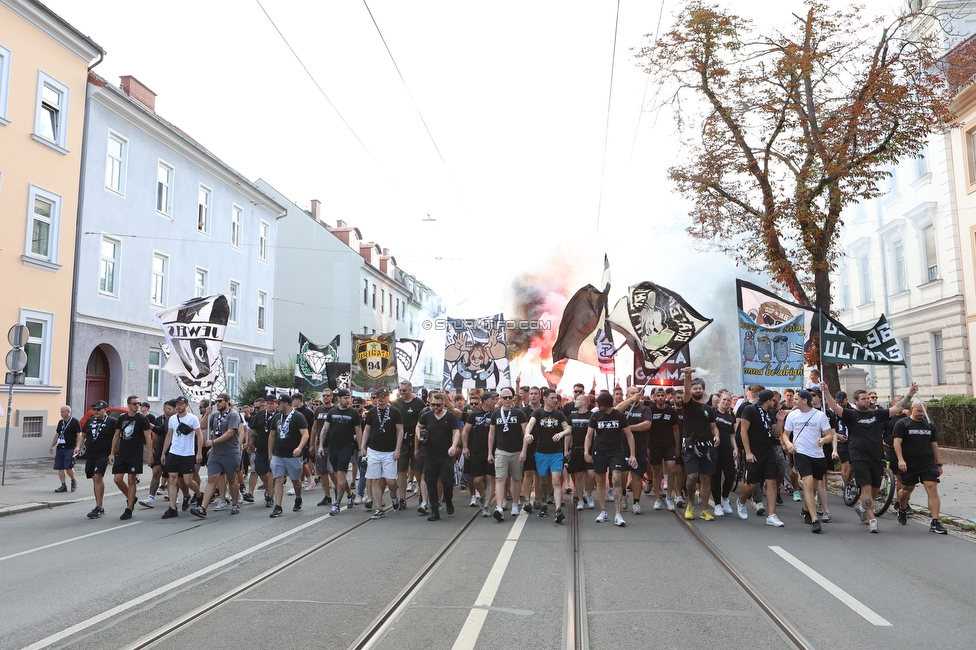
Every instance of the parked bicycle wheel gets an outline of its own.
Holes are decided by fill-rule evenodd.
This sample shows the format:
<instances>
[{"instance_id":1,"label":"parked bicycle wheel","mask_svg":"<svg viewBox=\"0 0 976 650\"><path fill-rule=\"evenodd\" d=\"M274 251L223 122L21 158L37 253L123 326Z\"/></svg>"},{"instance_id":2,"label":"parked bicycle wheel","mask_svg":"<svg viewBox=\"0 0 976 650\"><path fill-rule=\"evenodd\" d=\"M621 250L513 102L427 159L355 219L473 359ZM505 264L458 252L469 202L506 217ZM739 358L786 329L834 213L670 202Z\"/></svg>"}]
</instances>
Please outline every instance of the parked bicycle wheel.
<instances>
[{"instance_id":1,"label":"parked bicycle wheel","mask_svg":"<svg viewBox=\"0 0 976 650\"><path fill-rule=\"evenodd\" d=\"M860 489L856 484L853 472L847 483L844 490L844 503L849 507L853 507L860 499Z\"/></svg>"},{"instance_id":2,"label":"parked bicycle wheel","mask_svg":"<svg viewBox=\"0 0 976 650\"><path fill-rule=\"evenodd\" d=\"M740 451L738 457L735 462L735 472L733 484L731 490L735 491L741 483L744 483L744 470L745 466L744 455L744 451Z\"/></svg>"},{"instance_id":3,"label":"parked bicycle wheel","mask_svg":"<svg viewBox=\"0 0 976 650\"><path fill-rule=\"evenodd\" d=\"M893 500L896 486L896 482L894 474L890 468L886 466L882 474L881 485L875 505L875 515L880 516L884 514L890 506Z\"/></svg>"}]
</instances>

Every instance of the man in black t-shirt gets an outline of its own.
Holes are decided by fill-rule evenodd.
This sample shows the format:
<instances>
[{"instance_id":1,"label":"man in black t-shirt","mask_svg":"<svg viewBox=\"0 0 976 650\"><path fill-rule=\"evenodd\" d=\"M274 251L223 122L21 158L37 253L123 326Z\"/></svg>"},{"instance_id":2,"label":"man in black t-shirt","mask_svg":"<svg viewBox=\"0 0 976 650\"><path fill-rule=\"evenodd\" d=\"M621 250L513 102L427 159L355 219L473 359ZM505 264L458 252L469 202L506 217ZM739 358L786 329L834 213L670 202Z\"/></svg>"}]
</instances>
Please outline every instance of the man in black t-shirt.
<instances>
[{"instance_id":1,"label":"man in black t-shirt","mask_svg":"<svg viewBox=\"0 0 976 650\"><path fill-rule=\"evenodd\" d=\"M265 505L270 508L274 506L272 477L270 467L269 438L273 425L273 421L277 416L276 408L277 401L274 395L269 395L267 399L259 398L254 403L255 411L251 418L249 451L255 453L254 464L254 470L249 479L248 493L253 494L257 487L258 477L264 482L265 490ZM328 493L328 482L326 478L324 487Z\"/></svg>"},{"instance_id":2,"label":"man in black t-shirt","mask_svg":"<svg viewBox=\"0 0 976 650\"><path fill-rule=\"evenodd\" d=\"M627 419L628 425L635 439L635 452L638 465L636 469L631 470L630 475L631 490L633 497L633 514L638 515L642 514L642 507L640 501L643 485L643 477L647 471L648 461L648 450L653 419L651 409L643 404L643 388L638 386L628 386L627 391L627 398L615 407L623 412ZM627 510L627 498L625 489L624 494L624 501L621 507L622 512Z\"/></svg>"},{"instance_id":3,"label":"man in black t-shirt","mask_svg":"<svg viewBox=\"0 0 976 650\"><path fill-rule=\"evenodd\" d=\"M391 403L400 412L403 428L403 441L397 467L398 471L397 480L400 501L405 501L408 492L412 492L419 487L418 481L421 468L414 453L416 429L421 412L425 407L425 402L415 395L412 390L412 384L408 381L404 381L399 384L399 397Z\"/></svg>"},{"instance_id":4,"label":"man in black t-shirt","mask_svg":"<svg viewBox=\"0 0 976 650\"><path fill-rule=\"evenodd\" d=\"M61 483L55 492L59 493L68 492L66 478L70 478L72 493L77 489L77 483L74 472L75 458L79 451L82 440L80 424L76 418L72 416L70 406L62 406L60 410L61 418L57 423L55 436L52 442L51 453L55 455L54 469L57 470Z\"/></svg>"},{"instance_id":5,"label":"man in black t-shirt","mask_svg":"<svg viewBox=\"0 0 976 650\"><path fill-rule=\"evenodd\" d=\"M272 441L269 437L269 446L271 450L271 471L274 478L274 506L270 517L275 518L282 516L283 512L282 504L286 477L292 481L295 494L294 513L302 509L302 488L301 479L302 467L301 454L309 439L308 425L303 415L293 410L292 401L289 397L283 397L278 405L280 417L273 420Z\"/></svg>"},{"instance_id":6,"label":"man in black t-shirt","mask_svg":"<svg viewBox=\"0 0 976 650\"><path fill-rule=\"evenodd\" d=\"M340 515L340 502L344 496L347 500L347 509L351 509L355 504L347 479L347 473L362 439L362 424L359 414L351 405L351 395L348 389L339 389L339 405L330 408L322 424L317 451L317 458L327 453L332 471L332 479L336 489L337 498L331 510L332 515ZM323 443L327 439L328 443L327 450Z\"/></svg>"},{"instance_id":7,"label":"man in black t-shirt","mask_svg":"<svg viewBox=\"0 0 976 650\"><path fill-rule=\"evenodd\" d=\"M405 510L405 502L398 499L396 482L398 455L403 452L404 436L401 412L389 402L389 392L384 388L380 388L375 395L374 406L367 412L363 432L363 448L370 447L368 452L367 481L371 487L366 504L367 509L376 504L372 518L379 518L383 516L382 497L385 489L389 487L394 511Z\"/></svg>"},{"instance_id":8,"label":"man in black t-shirt","mask_svg":"<svg viewBox=\"0 0 976 650\"><path fill-rule=\"evenodd\" d=\"M696 485L700 483L700 494L702 503L701 518L707 521L713 521L714 517L708 507L708 501L711 490L711 477L715 472L718 459L717 450L720 440L713 409L703 403L705 396L705 383L701 378L692 378L696 368L689 367L680 369L685 379L682 400L683 438L682 443L682 456L686 472L686 489L689 499L685 512L685 519L694 520L694 496Z\"/></svg>"},{"instance_id":9,"label":"man in black t-shirt","mask_svg":"<svg viewBox=\"0 0 976 650\"><path fill-rule=\"evenodd\" d=\"M460 445L460 433L455 416L445 411L445 397L443 393L433 392L430 397L430 410L421 415L418 425L418 433L419 443L425 447L423 474L427 485L431 511L427 521L436 521L440 519L439 501L436 497L438 493L438 478L443 486L443 497L448 516L454 513L453 497L454 479L454 461Z\"/></svg>"},{"instance_id":10,"label":"man in black t-shirt","mask_svg":"<svg viewBox=\"0 0 976 650\"><path fill-rule=\"evenodd\" d=\"M766 518L767 525L782 527L783 523L775 513L777 488L780 469L777 456L773 450L773 444L779 444L779 434L782 429L782 417L774 423L768 411L774 400L774 392L765 388L758 395L755 404L746 404L739 415L741 441L745 451L745 473L744 484L737 502L738 515L740 519L748 519L746 503L759 483L765 481L769 514ZM767 511L760 502L756 512L760 517Z\"/></svg>"},{"instance_id":11,"label":"man in black t-shirt","mask_svg":"<svg viewBox=\"0 0 976 650\"><path fill-rule=\"evenodd\" d=\"M595 474L592 462L587 462L584 457L585 440L589 426L589 421L592 415L589 404L589 396L582 393L577 395L574 404L574 408L567 417L571 428L571 447L568 468L573 480L574 498L577 511L583 510L585 506L594 509Z\"/></svg>"},{"instance_id":12,"label":"man in black t-shirt","mask_svg":"<svg viewBox=\"0 0 976 650\"><path fill-rule=\"evenodd\" d=\"M152 426L152 452L149 456L149 464L152 470L152 476L149 489L149 494L137 502L142 506L148 508L154 508L154 500L158 490L162 487L161 480L164 476L168 478L168 473L164 472L160 458L165 440L169 418L175 413L175 400L169 400L163 404L163 414L155 418L155 422L151 422Z\"/></svg>"},{"instance_id":13,"label":"man in black t-shirt","mask_svg":"<svg viewBox=\"0 0 976 650\"><path fill-rule=\"evenodd\" d=\"M108 459L113 466L114 481L121 492L127 496L127 504L120 520L131 519L137 496L137 477L143 473L143 445L148 446L150 465L153 461L153 449L151 439L151 423L139 410L141 402L139 396L129 396L127 402L128 412L119 417L112 441L112 453ZM128 486L124 480L128 476Z\"/></svg>"},{"instance_id":14,"label":"man in black t-shirt","mask_svg":"<svg viewBox=\"0 0 976 650\"><path fill-rule=\"evenodd\" d=\"M658 491L658 497L653 505L653 510L661 510L664 504L671 513L675 510L675 503L672 495L679 496L682 490L677 484L675 477L675 460L676 452L680 447L680 429L678 423L678 413L673 407L667 404L667 394L664 387L656 387L652 394L652 403L650 407L651 421L648 443L648 462L651 472L651 478L648 487ZM670 477L667 494L661 492L665 472Z\"/></svg>"},{"instance_id":15,"label":"man in black t-shirt","mask_svg":"<svg viewBox=\"0 0 976 650\"><path fill-rule=\"evenodd\" d=\"M892 411L900 413L910 402L912 397L917 391L917 384L913 382L906 395L892 410L873 408L867 390L856 390L853 395L854 409L845 409L827 394L827 404L847 427L848 443L852 470L856 481L861 490L861 505L855 508L862 523L869 525L869 533L879 533L878 523L874 511L874 504L880 489L884 455L883 446L883 436L884 424L891 416ZM822 389L827 390L824 383Z\"/></svg>"},{"instance_id":16,"label":"man in black t-shirt","mask_svg":"<svg viewBox=\"0 0 976 650\"><path fill-rule=\"evenodd\" d=\"M474 492L478 492L481 496L476 505L481 507L483 517L491 517L490 505L494 488L494 466L488 462L488 434L490 423L490 415L494 408L498 394L489 390L480 396L471 398L473 408L462 430L462 447L469 478L469 484Z\"/></svg>"},{"instance_id":17,"label":"man in black t-shirt","mask_svg":"<svg viewBox=\"0 0 976 650\"><path fill-rule=\"evenodd\" d=\"M527 419L523 410L513 405L515 390L506 386L499 390L500 406L493 411L490 416L488 447L488 462L495 465L495 494L496 508L492 516L499 522L503 521L504 505L507 478L511 477L511 487L513 492L512 517L518 516L520 507L523 464L526 457L528 441L524 437L524 429Z\"/></svg>"},{"instance_id":18,"label":"man in black t-shirt","mask_svg":"<svg viewBox=\"0 0 976 650\"><path fill-rule=\"evenodd\" d=\"M612 472L613 488L616 493L614 525L621 527L626 525L620 513L623 500L622 474L628 468L636 468L634 437L628 426L624 414L613 408L613 397L608 393L601 393L597 398L598 411L591 415L584 444L584 459L593 463L596 480L597 500L602 510L596 520L598 524L608 520L606 509L606 479L607 471Z\"/></svg>"},{"instance_id":19,"label":"man in black t-shirt","mask_svg":"<svg viewBox=\"0 0 976 650\"><path fill-rule=\"evenodd\" d=\"M104 401L99 401L91 406L93 414L86 422L83 429L86 441L86 477L92 480L96 503L95 507L87 516L93 520L104 514L103 502L104 490L104 476L112 449L112 440L117 423L115 419L106 415L108 404Z\"/></svg>"},{"instance_id":20,"label":"man in black t-shirt","mask_svg":"<svg viewBox=\"0 0 976 650\"><path fill-rule=\"evenodd\" d=\"M902 487L897 496L898 524L907 525L907 508L909 499L918 482L922 481L928 497L928 506L931 518L930 531L941 535L948 534L939 519L941 502L938 492L938 486L943 470L939 449L936 427L927 421L923 405L920 401L912 404L910 416L899 420L895 425L893 435L893 445L902 479Z\"/></svg>"},{"instance_id":21,"label":"man in black t-shirt","mask_svg":"<svg viewBox=\"0 0 976 650\"><path fill-rule=\"evenodd\" d=\"M558 408L559 396L555 390L545 389L543 396L543 406L532 413L527 424L525 435L533 439L536 445L536 471L541 483L551 476L551 485L556 487L553 494L556 523L562 523L565 518L562 508L562 490L557 488L562 485L563 467L569 455L569 444L571 440L571 428L565 415ZM545 500L541 499L538 516L543 517L548 515L548 508Z\"/></svg>"}]
</instances>

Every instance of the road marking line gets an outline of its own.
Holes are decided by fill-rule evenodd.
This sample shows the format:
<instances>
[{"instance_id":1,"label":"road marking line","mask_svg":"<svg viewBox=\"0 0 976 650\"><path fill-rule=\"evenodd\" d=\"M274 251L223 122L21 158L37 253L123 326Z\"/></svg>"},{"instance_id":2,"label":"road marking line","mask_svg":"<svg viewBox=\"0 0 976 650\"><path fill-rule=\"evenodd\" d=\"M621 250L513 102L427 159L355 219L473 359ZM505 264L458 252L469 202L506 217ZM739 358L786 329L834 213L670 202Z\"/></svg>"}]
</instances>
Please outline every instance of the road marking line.
<instances>
[{"instance_id":1,"label":"road marking line","mask_svg":"<svg viewBox=\"0 0 976 650\"><path fill-rule=\"evenodd\" d=\"M796 568L858 614L875 626L891 626L892 624L855 598L791 554L778 546L769 546L770 549Z\"/></svg>"},{"instance_id":2,"label":"road marking line","mask_svg":"<svg viewBox=\"0 0 976 650\"><path fill-rule=\"evenodd\" d=\"M528 516L523 514L513 526L500 551L493 566L488 575L481 591L477 597L469 614L451 650L469 650L474 648L492 603L511 558Z\"/></svg>"},{"instance_id":3,"label":"road marking line","mask_svg":"<svg viewBox=\"0 0 976 650\"><path fill-rule=\"evenodd\" d=\"M165 593L224 567L315 524L330 516L324 515L291 530L287 531L198 571L160 587L106 611L91 617L82 622L72 626L29 645L23 650L39 650L62 640L72 635L113 617L127 610L154 599Z\"/></svg>"},{"instance_id":4,"label":"road marking line","mask_svg":"<svg viewBox=\"0 0 976 650\"><path fill-rule=\"evenodd\" d=\"M116 526L112 528L102 530L69 539L64 540L5 556L0 557L0 561L6 560L25 555L57 546L97 535L122 529L123 528L141 523L143 521L137 521L126 524Z\"/></svg>"}]
</instances>

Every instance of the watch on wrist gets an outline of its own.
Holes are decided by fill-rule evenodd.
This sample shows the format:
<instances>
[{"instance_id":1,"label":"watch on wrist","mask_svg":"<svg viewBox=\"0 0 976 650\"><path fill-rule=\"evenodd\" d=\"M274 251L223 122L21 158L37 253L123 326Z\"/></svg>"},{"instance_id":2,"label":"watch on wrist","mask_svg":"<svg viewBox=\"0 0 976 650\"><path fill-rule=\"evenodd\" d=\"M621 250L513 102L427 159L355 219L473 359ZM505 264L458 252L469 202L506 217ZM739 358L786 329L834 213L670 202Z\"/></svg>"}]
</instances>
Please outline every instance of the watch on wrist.
<instances>
[{"instance_id":1,"label":"watch on wrist","mask_svg":"<svg viewBox=\"0 0 976 650\"><path fill-rule=\"evenodd\" d=\"M937 467L943 467L943 464L941 463L937 463Z\"/></svg>"}]
</instances>

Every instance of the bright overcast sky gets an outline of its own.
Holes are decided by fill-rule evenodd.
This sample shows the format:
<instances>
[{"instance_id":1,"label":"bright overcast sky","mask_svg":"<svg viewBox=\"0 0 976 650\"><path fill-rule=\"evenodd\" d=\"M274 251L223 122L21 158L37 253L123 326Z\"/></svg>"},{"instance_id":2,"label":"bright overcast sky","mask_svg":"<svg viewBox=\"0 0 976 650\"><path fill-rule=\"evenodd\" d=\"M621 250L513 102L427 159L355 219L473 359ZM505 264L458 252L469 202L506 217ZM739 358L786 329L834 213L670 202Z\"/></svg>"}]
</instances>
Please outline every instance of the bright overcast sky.
<instances>
[{"instance_id":1,"label":"bright overcast sky","mask_svg":"<svg viewBox=\"0 0 976 650\"><path fill-rule=\"evenodd\" d=\"M679 292L707 316L732 318L732 314L710 314L708 302L714 291L731 291L736 270L723 256L700 254L684 232L686 207L667 182L664 170L677 159L670 114L641 112L654 93L633 58L645 35L667 27L678 2L655 0L623 0L620 4L605 170L602 174L617 2L492 2L369 0L368 5L404 78L402 82L363 1L261 0L266 11L355 134L350 131L296 60L256 0L171 0L165 3L124 0L48 0L46 4L108 51L95 72L116 84L120 75L132 74L158 94L156 110L250 179L264 178L302 208L321 199L329 222L341 219L360 227L364 237L392 250L402 268L417 275L444 297L452 316L474 317L508 308L510 280L522 273L540 277L569 293L585 283L598 283L604 253L610 253L615 298L631 283L649 279ZM736 2L742 13L785 29L801 3L796 0ZM868 12L889 14L899 0L867 0ZM421 120L421 114L440 152L441 160Z\"/></svg>"}]
</instances>

